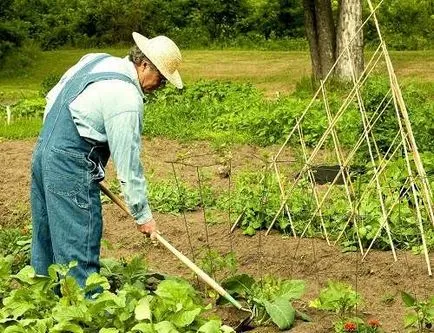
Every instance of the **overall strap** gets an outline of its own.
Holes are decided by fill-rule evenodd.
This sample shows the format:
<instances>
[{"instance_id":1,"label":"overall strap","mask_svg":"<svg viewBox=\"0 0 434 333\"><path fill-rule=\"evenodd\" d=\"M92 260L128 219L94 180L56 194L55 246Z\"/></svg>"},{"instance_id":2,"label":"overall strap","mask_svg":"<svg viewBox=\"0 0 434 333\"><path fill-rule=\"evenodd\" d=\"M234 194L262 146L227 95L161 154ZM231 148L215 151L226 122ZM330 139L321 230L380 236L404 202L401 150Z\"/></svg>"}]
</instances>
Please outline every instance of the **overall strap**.
<instances>
[{"instance_id":1,"label":"overall strap","mask_svg":"<svg viewBox=\"0 0 434 333\"><path fill-rule=\"evenodd\" d=\"M66 106L70 104L84 89L86 87L85 76L88 75L98 62L99 63L101 60L111 56L107 54L100 54L82 67L68 80L66 82L56 98L56 99L46 117L44 124L43 132L41 134L47 139L51 138L52 133L61 113L68 109Z\"/></svg>"}]
</instances>

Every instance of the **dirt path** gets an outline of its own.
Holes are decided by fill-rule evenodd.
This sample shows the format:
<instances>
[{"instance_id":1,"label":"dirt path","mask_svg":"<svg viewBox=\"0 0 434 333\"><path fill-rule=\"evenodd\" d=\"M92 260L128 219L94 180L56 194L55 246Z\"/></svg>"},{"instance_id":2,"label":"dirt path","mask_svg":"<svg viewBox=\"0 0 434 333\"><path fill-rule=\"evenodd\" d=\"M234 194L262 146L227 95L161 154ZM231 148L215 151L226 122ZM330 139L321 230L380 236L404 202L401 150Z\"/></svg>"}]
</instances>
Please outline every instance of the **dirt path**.
<instances>
[{"instance_id":1,"label":"dirt path","mask_svg":"<svg viewBox=\"0 0 434 333\"><path fill-rule=\"evenodd\" d=\"M291 332L332 332L333 316L322 312L315 311L308 307L309 301L316 297L329 279L344 281L352 284L362 296L364 301L358 312L362 317L379 319L386 332L404 332L403 321L405 310L399 295L400 290L415 293L418 297L425 298L434 294L434 280L427 275L423 257L414 255L408 252L398 252L398 261L394 263L391 252L372 251L364 262L360 262L360 255L356 253L343 253L337 248L327 245L325 241L306 239L299 240L282 236L276 233L266 236L262 232L249 238L237 231L228 237L229 224L208 225L209 246L226 254L232 247L236 254L240 272L245 272L259 278L265 274L272 274L283 278L304 279L307 283L307 292L301 301L296 304L297 308L309 314L314 319L312 323L297 322ZM16 225L29 217L29 166L34 139L27 141L0 141L0 226ZM128 258L140 254L144 254L152 269L169 274L176 274L191 278L191 273L169 253L163 247L156 247L145 241L135 229L133 222L112 204L105 204L104 209L104 238L114 247L110 249L103 249L103 256L124 257ZM148 173L152 173L152 177L166 178L171 176L171 165L165 162L172 160L189 151L201 156L202 162L214 163L218 156L212 155L212 150L206 143L197 143L193 145L182 144L167 140L157 139L144 142L144 154L143 159ZM193 257L186 232L186 226L182 217L155 213L156 218L165 237L176 247L187 255ZM187 225L193 249L196 255L207 246L205 229L202 211L186 214ZM261 165L260 160L252 158L253 154L259 156L264 152L254 147L243 146L238 148L233 170L241 169L246 166ZM229 324L235 324L244 316L230 308L226 308L216 311ZM195 177L194 172L185 167L183 171L186 177ZM254 332L278 332L273 328L259 328ZM109 167L108 176L113 178L113 170ZM217 166L209 172L215 173Z\"/></svg>"}]
</instances>

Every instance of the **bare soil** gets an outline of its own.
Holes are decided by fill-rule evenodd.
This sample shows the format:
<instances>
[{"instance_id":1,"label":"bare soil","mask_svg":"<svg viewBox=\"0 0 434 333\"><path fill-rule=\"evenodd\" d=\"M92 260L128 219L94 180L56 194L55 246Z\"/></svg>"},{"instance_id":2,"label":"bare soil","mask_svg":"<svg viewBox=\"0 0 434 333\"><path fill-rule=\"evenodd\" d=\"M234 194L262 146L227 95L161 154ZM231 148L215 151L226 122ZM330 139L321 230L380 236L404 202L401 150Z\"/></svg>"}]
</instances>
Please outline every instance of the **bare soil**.
<instances>
[{"instance_id":1,"label":"bare soil","mask_svg":"<svg viewBox=\"0 0 434 333\"><path fill-rule=\"evenodd\" d=\"M423 256L401 251L397 253L398 260L394 261L391 252L372 251L362 263L360 253L342 253L340 249L320 239L297 239L273 233L267 236L261 232L252 237L243 236L239 229L229 236L230 222L204 226L203 211L186 214L186 223L183 216L153 213L165 238L190 258L208 245L224 253L234 250L238 261L239 272L245 272L258 278L267 274L284 278L303 279L307 282L307 291L302 300L295 304L298 309L307 313L313 320L310 324L297 320L291 332L333 332L333 314L317 311L308 306L310 300L314 299L330 279L348 282L363 296L363 303L358 310L358 315L367 319L372 318L379 319L386 332L404 332L403 321L405 309L398 292L407 291L423 299L434 294L434 280L428 276ZM104 247L101 254L105 257L128 258L137 255L144 255L148 260L151 269L167 274L181 275L197 283L190 271L162 246L154 246L137 232L132 221L113 204L104 204L104 238L113 246L109 249ZM30 161L34 140L0 142L0 227L19 225L29 214L29 199ZM194 163L211 165L219 161L219 155L206 143L185 144L162 139L144 140L143 161L148 174L160 178L173 177L170 161L188 153L200 155ZM246 167L261 167L260 157L268 150L242 145L232 150L234 172ZM229 325L236 325L246 315L230 307L213 310ZM184 179L197 179L195 167L176 166ZM218 166L209 166L209 174L223 187L228 182L217 176ZM260 327L253 332L278 332L274 327ZM111 165L108 169L108 179L115 177Z\"/></svg>"}]
</instances>

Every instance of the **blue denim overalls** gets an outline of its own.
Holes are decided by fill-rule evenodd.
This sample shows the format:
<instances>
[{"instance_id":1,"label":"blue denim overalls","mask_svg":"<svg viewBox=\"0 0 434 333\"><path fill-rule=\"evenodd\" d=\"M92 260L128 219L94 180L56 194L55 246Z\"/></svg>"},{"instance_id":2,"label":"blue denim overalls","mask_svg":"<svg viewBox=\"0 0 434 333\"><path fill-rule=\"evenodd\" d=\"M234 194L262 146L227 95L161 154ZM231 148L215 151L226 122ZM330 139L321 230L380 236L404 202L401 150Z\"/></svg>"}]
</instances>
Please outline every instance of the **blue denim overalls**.
<instances>
[{"instance_id":1,"label":"blue denim overalls","mask_svg":"<svg viewBox=\"0 0 434 333\"><path fill-rule=\"evenodd\" d=\"M75 277L80 285L84 286L86 279L91 273L99 271L99 259L102 230L102 220L99 183L102 179L100 168L105 166L110 154L107 144L92 144L80 136L73 120L68 105L90 84L97 81L109 79L118 79L134 84L132 80L125 75L113 72L99 73L90 73L97 62L110 55L102 54L83 67L67 81L47 115L32 156L32 173L31 198L33 231L31 263L37 274L47 275L49 266L53 263L66 264L73 260L78 261L78 266L72 269L70 274Z\"/></svg>"}]
</instances>

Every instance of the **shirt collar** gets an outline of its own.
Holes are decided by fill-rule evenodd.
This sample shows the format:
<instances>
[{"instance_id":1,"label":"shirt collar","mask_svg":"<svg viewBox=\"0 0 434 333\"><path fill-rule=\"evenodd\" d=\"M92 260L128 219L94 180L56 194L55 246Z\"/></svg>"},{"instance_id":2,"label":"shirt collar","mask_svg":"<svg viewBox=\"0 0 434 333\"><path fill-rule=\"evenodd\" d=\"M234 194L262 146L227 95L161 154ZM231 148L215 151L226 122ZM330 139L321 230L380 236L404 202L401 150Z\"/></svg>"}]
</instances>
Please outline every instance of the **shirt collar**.
<instances>
[{"instance_id":1,"label":"shirt collar","mask_svg":"<svg viewBox=\"0 0 434 333\"><path fill-rule=\"evenodd\" d=\"M125 61L125 66L127 70L128 74L132 79L142 98L143 100L145 97L145 96L143 92L139 81L137 72L133 62L130 61L128 57L129 56L127 56L123 58L124 63Z\"/></svg>"}]
</instances>

